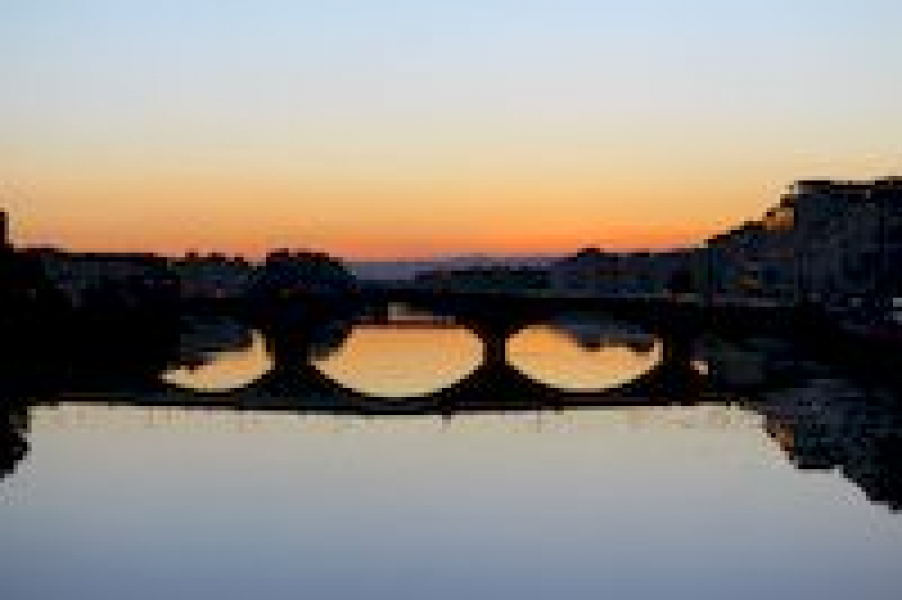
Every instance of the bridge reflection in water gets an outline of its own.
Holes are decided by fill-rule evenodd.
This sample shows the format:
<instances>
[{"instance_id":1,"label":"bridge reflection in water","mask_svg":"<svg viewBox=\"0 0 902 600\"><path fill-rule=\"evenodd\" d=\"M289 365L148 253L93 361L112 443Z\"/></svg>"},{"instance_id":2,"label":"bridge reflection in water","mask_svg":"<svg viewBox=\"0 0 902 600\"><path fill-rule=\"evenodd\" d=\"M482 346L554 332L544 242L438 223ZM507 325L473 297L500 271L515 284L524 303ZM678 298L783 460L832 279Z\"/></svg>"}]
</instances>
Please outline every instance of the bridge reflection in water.
<instances>
[{"instance_id":1,"label":"bridge reflection in water","mask_svg":"<svg viewBox=\"0 0 902 600\"><path fill-rule=\"evenodd\" d=\"M530 372L530 338L534 346L549 329L532 327L528 319L491 320L405 317L391 317L329 322L318 327L268 331L265 344L273 366L264 375L238 389L216 392L205 386L192 390L174 384L157 391L152 401L166 404L218 402L250 407L388 414L450 413L460 411L509 410L626 404L673 403L688 398L701 389L705 380L692 363L690 341L672 336L658 339L603 319L583 316L554 324L560 338L570 336L594 353L596 365L620 351L620 363L608 366L609 374L595 385L583 374L582 381L568 387L566 379L554 382ZM634 373L623 374L623 355L641 357ZM577 345L569 339L562 339L557 348ZM557 357L561 365L568 362L566 357ZM586 323L598 330L586 332Z\"/></svg>"},{"instance_id":2,"label":"bridge reflection in water","mask_svg":"<svg viewBox=\"0 0 902 600\"><path fill-rule=\"evenodd\" d=\"M902 412L893 394L876 395L833 382L821 369L806 373L802 356L789 361L798 376L784 381L769 380L755 388L724 386L722 370L730 360L747 372L758 359L728 343L705 340L705 329L691 326L691 321L664 321L638 329L613 320L592 316L510 315L503 317L473 313L437 319L371 315L360 318L330 319L297 327L273 326L261 334L232 336L233 346L225 345L226 364L242 364L241 351L267 360L261 376L252 363L244 375L254 380L231 390L215 390L199 368L199 381L174 377L134 380L127 385L116 376L111 388L63 388L19 404L9 401L2 433L2 476L12 472L28 451L28 405L45 402L79 402L230 411L375 415L451 415L468 412L599 407L612 408L736 403L762 417L764 429L799 468L831 469L838 467L874 501L902 508ZM467 340L470 349L436 390L401 396L389 388L379 390L348 378L354 371L332 369L344 351L355 348L354 331L387 334L435 333L427 353L418 348L380 357L397 373L430 368L429 360L446 360L449 340ZM615 349L636 359L627 381L608 379L609 388L563 387L567 379L550 384L536 340L557 340L549 352L580 346L587 357ZM706 345L710 368L703 372L697 368L699 344ZM779 356L778 346L772 342L761 346ZM570 365L574 360L565 356L561 360ZM788 363L783 355L774 364ZM754 378L736 377L745 383ZM428 334L420 343L430 343Z\"/></svg>"}]
</instances>

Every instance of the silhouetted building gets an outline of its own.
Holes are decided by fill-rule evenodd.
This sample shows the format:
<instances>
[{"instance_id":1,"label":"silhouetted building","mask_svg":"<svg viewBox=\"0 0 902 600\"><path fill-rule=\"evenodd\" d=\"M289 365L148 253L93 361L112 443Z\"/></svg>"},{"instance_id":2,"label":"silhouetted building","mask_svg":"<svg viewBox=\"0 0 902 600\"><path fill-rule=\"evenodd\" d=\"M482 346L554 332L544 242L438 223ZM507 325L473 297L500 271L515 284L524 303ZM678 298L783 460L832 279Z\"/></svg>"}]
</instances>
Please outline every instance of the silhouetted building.
<instances>
[{"instance_id":1,"label":"silhouetted building","mask_svg":"<svg viewBox=\"0 0 902 600\"><path fill-rule=\"evenodd\" d=\"M561 259L550 266L550 278L553 289L564 292L592 295L656 295L671 291L674 283L681 274L689 275L692 255L689 251L617 253L606 252L593 248L586 248L574 255Z\"/></svg>"},{"instance_id":2,"label":"silhouetted building","mask_svg":"<svg viewBox=\"0 0 902 600\"><path fill-rule=\"evenodd\" d=\"M0 251L5 251L12 248L12 243L10 237L9 222L8 213L5 211L0 211Z\"/></svg>"},{"instance_id":3,"label":"silhouetted building","mask_svg":"<svg viewBox=\"0 0 902 600\"><path fill-rule=\"evenodd\" d=\"M891 267L902 255L902 178L888 178L867 182L839 182L824 180L801 181L794 185L780 205L793 210L798 291L802 298L828 306L855 307L870 303L885 303L899 291L899 280Z\"/></svg>"},{"instance_id":4,"label":"silhouetted building","mask_svg":"<svg viewBox=\"0 0 902 600\"><path fill-rule=\"evenodd\" d=\"M50 281L67 295L72 304L79 306L83 304L87 295L100 288L111 290L114 286L127 295L132 295L140 290L147 292L165 289L174 290L177 285L177 279L166 258L146 253L73 253L50 249L38 249L28 251L39 258ZM127 303L133 299L123 298ZM124 292L128 288L132 292Z\"/></svg>"},{"instance_id":5,"label":"silhouetted building","mask_svg":"<svg viewBox=\"0 0 902 600\"><path fill-rule=\"evenodd\" d=\"M619 292L621 286L622 272L621 258L619 254L605 252L595 248L585 248L573 255L561 259L550 266L550 277L553 289L561 291L590 294L607 294Z\"/></svg>"},{"instance_id":6,"label":"silhouetted building","mask_svg":"<svg viewBox=\"0 0 902 600\"><path fill-rule=\"evenodd\" d=\"M699 250L700 260L695 261L696 280L700 282L696 287L718 298L762 298L790 302L794 300L795 289L794 242L785 220L788 216L783 213L769 212L764 220L748 222L737 228L710 238L703 249Z\"/></svg>"},{"instance_id":7,"label":"silhouetted building","mask_svg":"<svg viewBox=\"0 0 902 600\"><path fill-rule=\"evenodd\" d=\"M244 294L254 272L254 267L242 258L232 258L216 253L207 256L189 255L171 263L171 267L178 276L180 284L180 293L183 298L192 299L213 299L238 298Z\"/></svg>"},{"instance_id":8,"label":"silhouetted building","mask_svg":"<svg viewBox=\"0 0 902 600\"><path fill-rule=\"evenodd\" d=\"M696 252L693 268L694 287L709 298L722 299L765 298L784 303L804 301L831 308L857 308L872 304L888 305L889 301L901 289L899 277L890 266L902 257L902 178L889 178L874 181L852 182L821 180L798 181L760 221L752 221L711 238Z\"/></svg>"}]
</instances>

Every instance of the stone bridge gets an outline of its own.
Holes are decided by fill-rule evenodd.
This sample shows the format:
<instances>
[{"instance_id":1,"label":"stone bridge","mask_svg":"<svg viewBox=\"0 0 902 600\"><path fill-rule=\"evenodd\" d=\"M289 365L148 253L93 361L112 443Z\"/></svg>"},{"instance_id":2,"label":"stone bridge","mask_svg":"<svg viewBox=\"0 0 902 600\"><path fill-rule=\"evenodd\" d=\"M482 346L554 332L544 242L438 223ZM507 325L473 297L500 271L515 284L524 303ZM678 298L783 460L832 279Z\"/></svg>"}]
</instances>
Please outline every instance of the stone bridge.
<instances>
[{"instance_id":1,"label":"stone bridge","mask_svg":"<svg viewBox=\"0 0 902 600\"><path fill-rule=\"evenodd\" d=\"M780 331L800 324L792 310L770 307L723 307L717 310L661 299L511 297L495 294L448 294L414 290L375 291L357 299L352 313L370 315L370 323L387 313L391 305L399 303L446 318L469 329L483 343L482 363L463 380L429 394L404 398L386 398L355 390L324 375L313 363L316 354L323 350L317 327L329 322L327 316L300 304L297 313L273 312L254 315L254 320L265 332L274 367L259 379L238 390L227 392L194 392L172 387L158 393L176 403L223 402L241 407L368 414L449 414L457 412L515 410L632 404L667 404L695 402L705 386L705 377L692 366L692 343L710 329L761 332ZM572 391L553 387L530 378L511 365L507 358L507 341L525 327L568 313L596 313L637 326L657 338L662 358L652 369L622 386L601 391Z\"/></svg>"}]
</instances>

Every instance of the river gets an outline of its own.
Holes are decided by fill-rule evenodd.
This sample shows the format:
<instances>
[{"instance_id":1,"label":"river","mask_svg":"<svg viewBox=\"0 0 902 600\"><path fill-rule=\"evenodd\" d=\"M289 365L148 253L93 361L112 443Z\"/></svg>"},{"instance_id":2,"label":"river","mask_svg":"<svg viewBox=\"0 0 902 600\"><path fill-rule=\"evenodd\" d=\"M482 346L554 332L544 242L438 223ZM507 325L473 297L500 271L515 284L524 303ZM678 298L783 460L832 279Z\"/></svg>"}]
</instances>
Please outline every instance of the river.
<instances>
[{"instance_id":1,"label":"river","mask_svg":"<svg viewBox=\"0 0 902 600\"><path fill-rule=\"evenodd\" d=\"M0 482L0 552L4 563L3 597L10 600L64 598L457 598L820 598L893 599L902 597L902 501L899 404L819 367L811 375L762 391L706 395L691 402L549 410L374 416L303 411L267 412L241 406L156 406L96 396L33 403L8 417L8 437L27 442ZM474 377L486 360L483 341L465 327L440 320L352 324L310 360L317 370L343 388L392 405L425 397ZM663 358L662 341L614 322L567 319L524 328L505 342L508 365L542 389L604 393L652 372ZM226 394L251 386L276 368L263 334L253 331L241 342L168 369L161 377L167 385ZM708 342L709 354L692 359L705 374L735 349Z\"/></svg>"}]
</instances>

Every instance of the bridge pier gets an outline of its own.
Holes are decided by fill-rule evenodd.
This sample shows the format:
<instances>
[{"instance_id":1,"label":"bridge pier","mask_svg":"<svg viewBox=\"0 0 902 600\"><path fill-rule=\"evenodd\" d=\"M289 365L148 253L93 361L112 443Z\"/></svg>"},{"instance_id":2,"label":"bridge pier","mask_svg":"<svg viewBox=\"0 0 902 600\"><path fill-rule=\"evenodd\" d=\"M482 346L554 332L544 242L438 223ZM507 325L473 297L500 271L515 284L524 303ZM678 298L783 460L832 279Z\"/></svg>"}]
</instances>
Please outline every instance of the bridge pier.
<instances>
[{"instance_id":1,"label":"bridge pier","mask_svg":"<svg viewBox=\"0 0 902 600\"><path fill-rule=\"evenodd\" d=\"M685 398L698 390L701 376L692 364L693 337L685 334L675 334L662 337L662 355L654 385L656 393L677 398Z\"/></svg>"}]
</instances>

